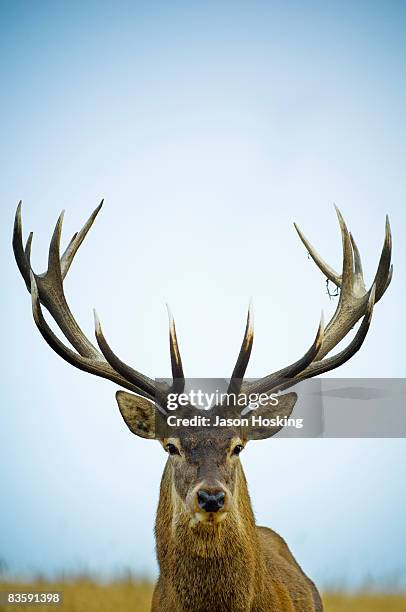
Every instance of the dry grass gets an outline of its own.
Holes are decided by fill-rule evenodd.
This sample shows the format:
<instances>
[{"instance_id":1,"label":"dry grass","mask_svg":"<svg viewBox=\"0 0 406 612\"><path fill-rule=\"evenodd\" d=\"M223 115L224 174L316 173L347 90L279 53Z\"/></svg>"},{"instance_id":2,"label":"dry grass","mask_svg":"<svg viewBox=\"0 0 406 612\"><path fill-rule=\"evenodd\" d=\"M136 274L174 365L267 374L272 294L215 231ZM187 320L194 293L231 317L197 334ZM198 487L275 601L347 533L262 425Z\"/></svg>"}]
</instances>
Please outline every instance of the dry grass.
<instances>
[{"instance_id":1,"label":"dry grass","mask_svg":"<svg viewBox=\"0 0 406 612\"><path fill-rule=\"evenodd\" d=\"M106 584L101 584L88 579L78 579L73 581L55 582L16 583L0 584L0 590L15 590L21 592L52 592L59 591L63 593L63 602L61 606L39 605L31 606L16 605L0 607L1 612L11 612L19 610L26 611L31 610L39 612L48 612L60 610L70 612L149 612L153 586L149 582L117 581Z\"/></svg>"},{"instance_id":2,"label":"dry grass","mask_svg":"<svg viewBox=\"0 0 406 612\"><path fill-rule=\"evenodd\" d=\"M326 612L406 612L406 595L376 594L361 594L350 596L337 593L338 594L327 594L323 596L323 601Z\"/></svg>"},{"instance_id":3,"label":"dry grass","mask_svg":"<svg viewBox=\"0 0 406 612\"><path fill-rule=\"evenodd\" d=\"M11 582L0 583L0 591L9 590L15 590L20 592L59 591L63 592L64 601L61 607L47 606L23 606L17 605L0 607L1 612L6 612L34 610L41 612L49 612L53 610L62 610L66 612L149 612L153 586L147 582L127 580L113 582L106 584L101 584L89 579L77 579L60 582L47 582L37 581L33 583ZM369 594L347 595L336 593L330 593L323 596L325 612L406 612L406 595L389 595Z\"/></svg>"}]
</instances>

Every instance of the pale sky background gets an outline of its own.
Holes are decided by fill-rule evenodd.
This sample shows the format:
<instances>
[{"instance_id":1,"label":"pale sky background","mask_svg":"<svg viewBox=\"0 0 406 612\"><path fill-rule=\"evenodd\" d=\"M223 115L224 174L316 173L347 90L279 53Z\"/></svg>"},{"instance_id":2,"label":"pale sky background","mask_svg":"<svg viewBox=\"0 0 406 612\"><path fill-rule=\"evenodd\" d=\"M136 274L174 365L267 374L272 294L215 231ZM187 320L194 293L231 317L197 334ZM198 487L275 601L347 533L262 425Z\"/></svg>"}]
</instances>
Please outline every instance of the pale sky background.
<instances>
[{"instance_id":1,"label":"pale sky background","mask_svg":"<svg viewBox=\"0 0 406 612\"><path fill-rule=\"evenodd\" d=\"M65 241L79 228L103 196L106 204L69 272L65 291L80 324L93 337L92 306L97 306L108 339L123 358L152 377L170 374L165 302L169 301L175 316L187 376L229 376L239 349L249 298L254 300L256 337L248 375L261 376L298 358L312 342L322 307L327 316L335 306L326 296L324 279L307 256L291 224L296 220L327 260L339 267L340 239L332 202L338 203L360 246L368 283L373 277L382 245L385 214L389 212L393 230L395 275L392 285L377 309L365 347L336 375L354 377L404 377L405 330L405 208L406 8L404 2L209 2L205 3L69 2L4 2L0 3L1 144L1 252L3 289L0 309L2 324L0 443L0 555L12 573L85 570L110 575L127 567L140 574L156 575L153 528L160 476L166 456L156 443L133 437L124 425L116 407L113 384L79 372L57 357L41 338L32 321L29 297L17 270L10 246L16 202L22 197L25 235L34 230L33 263L38 272L45 269L48 244L59 211L66 208ZM406 582L405 496L405 440L311 440L271 440L251 444L242 456L257 519L281 533L304 569L319 585Z\"/></svg>"}]
</instances>

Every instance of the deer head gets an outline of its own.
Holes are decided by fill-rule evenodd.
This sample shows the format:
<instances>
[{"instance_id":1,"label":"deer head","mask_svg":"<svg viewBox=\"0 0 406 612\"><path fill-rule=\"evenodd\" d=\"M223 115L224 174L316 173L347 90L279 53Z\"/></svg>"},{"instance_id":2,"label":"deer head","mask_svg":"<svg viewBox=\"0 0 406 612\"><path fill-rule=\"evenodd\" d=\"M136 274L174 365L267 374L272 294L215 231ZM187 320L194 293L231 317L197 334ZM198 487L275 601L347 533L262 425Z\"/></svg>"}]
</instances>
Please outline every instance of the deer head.
<instances>
[{"instance_id":1,"label":"deer head","mask_svg":"<svg viewBox=\"0 0 406 612\"><path fill-rule=\"evenodd\" d=\"M169 393L182 391L185 381L174 321L170 314L169 337L173 381L171 385L159 384L126 364L115 354L106 340L99 321L95 313L95 332L98 349L83 333L70 310L64 294L63 283L76 253L93 223L102 205L98 206L82 229L73 236L64 253L60 256L60 244L63 214L59 217L49 247L48 267L45 273L37 274L32 270L30 260L32 233L23 247L20 203L16 213L13 240L13 248L17 264L31 297L34 321L44 339L58 355L77 368L110 380L131 392L117 391L116 397L121 414L132 433L145 438L158 439L169 456L167 469L170 470L173 493L182 514L186 514L195 523L219 523L237 507L239 491L238 486L244 479L239 456L249 439L261 439L275 434L279 429L251 429L248 434L237 427L227 427L220 430L194 429L192 435L189 428L179 428L168 437L157 435L156 424L159 409L164 407ZM252 316L249 310L244 335L239 355L231 377L229 388L236 396L283 391L301 381L336 368L351 358L360 348L368 332L375 303L381 299L392 278L390 225L387 218L384 242L376 274L370 289L366 290L359 251L353 237L349 232L341 214L337 208L337 214L341 232L343 255L342 272L338 274L321 258L299 229L295 227L309 254L327 279L335 284L340 291L336 311L325 328L321 319L313 343L301 358L288 366L253 382L243 382L252 348L253 338ZM297 398L296 393L286 393L280 396L276 407L270 403L261 407L258 411L264 417L290 416ZM360 319L358 331L346 347L333 356L327 356ZM67 346L51 329L44 318L42 306L46 308L71 346ZM212 410L214 414L225 407L218 406ZM236 407L230 407L231 413L236 412Z\"/></svg>"}]
</instances>

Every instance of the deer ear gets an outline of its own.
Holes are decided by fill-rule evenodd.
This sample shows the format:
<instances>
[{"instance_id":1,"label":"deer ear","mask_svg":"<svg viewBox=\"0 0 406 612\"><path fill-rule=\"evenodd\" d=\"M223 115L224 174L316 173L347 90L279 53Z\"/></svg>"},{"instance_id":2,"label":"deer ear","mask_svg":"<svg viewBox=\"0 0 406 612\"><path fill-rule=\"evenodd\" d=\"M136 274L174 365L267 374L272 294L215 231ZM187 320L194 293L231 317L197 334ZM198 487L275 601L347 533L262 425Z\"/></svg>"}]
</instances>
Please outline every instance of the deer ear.
<instances>
[{"instance_id":1,"label":"deer ear","mask_svg":"<svg viewBox=\"0 0 406 612\"><path fill-rule=\"evenodd\" d=\"M151 439L155 439L155 407L152 401L137 395L118 390L116 397L120 412L126 424L132 433L144 438Z\"/></svg>"},{"instance_id":2,"label":"deer ear","mask_svg":"<svg viewBox=\"0 0 406 612\"><path fill-rule=\"evenodd\" d=\"M250 425L248 435L249 439L256 440L265 439L273 436L281 430L283 426L283 424L272 426L266 423L260 424L266 420L289 418L297 401L297 394L293 392L277 396L278 403L274 404L272 400L268 404L250 412L247 416L250 420ZM262 422L258 423L258 418L259 416ZM251 418L255 418L255 422L252 422Z\"/></svg>"}]
</instances>

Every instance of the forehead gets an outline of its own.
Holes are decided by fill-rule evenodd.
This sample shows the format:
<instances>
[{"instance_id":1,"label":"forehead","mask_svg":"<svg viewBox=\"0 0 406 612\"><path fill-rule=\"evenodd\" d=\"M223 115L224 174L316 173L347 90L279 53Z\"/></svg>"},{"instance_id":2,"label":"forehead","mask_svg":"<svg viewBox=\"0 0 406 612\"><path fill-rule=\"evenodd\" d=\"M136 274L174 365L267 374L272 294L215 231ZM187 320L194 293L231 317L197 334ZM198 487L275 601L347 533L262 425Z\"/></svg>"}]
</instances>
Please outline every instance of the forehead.
<instances>
[{"instance_id":1,"label":"forehead","mask_svg":"<svg viewBox=\"0 0 406 612\"><path fill-rule=\"evenodd\" d=\"M178 429L171 437L178 440L182 447L185 453L196 454L204 454L216 452L220 453L227 451L234 440L239 439L236 431L232 429L225 429L221 431L217 430L207 431L209 430L191 432L190 429Z\"/></svg>"}]
</instances>

